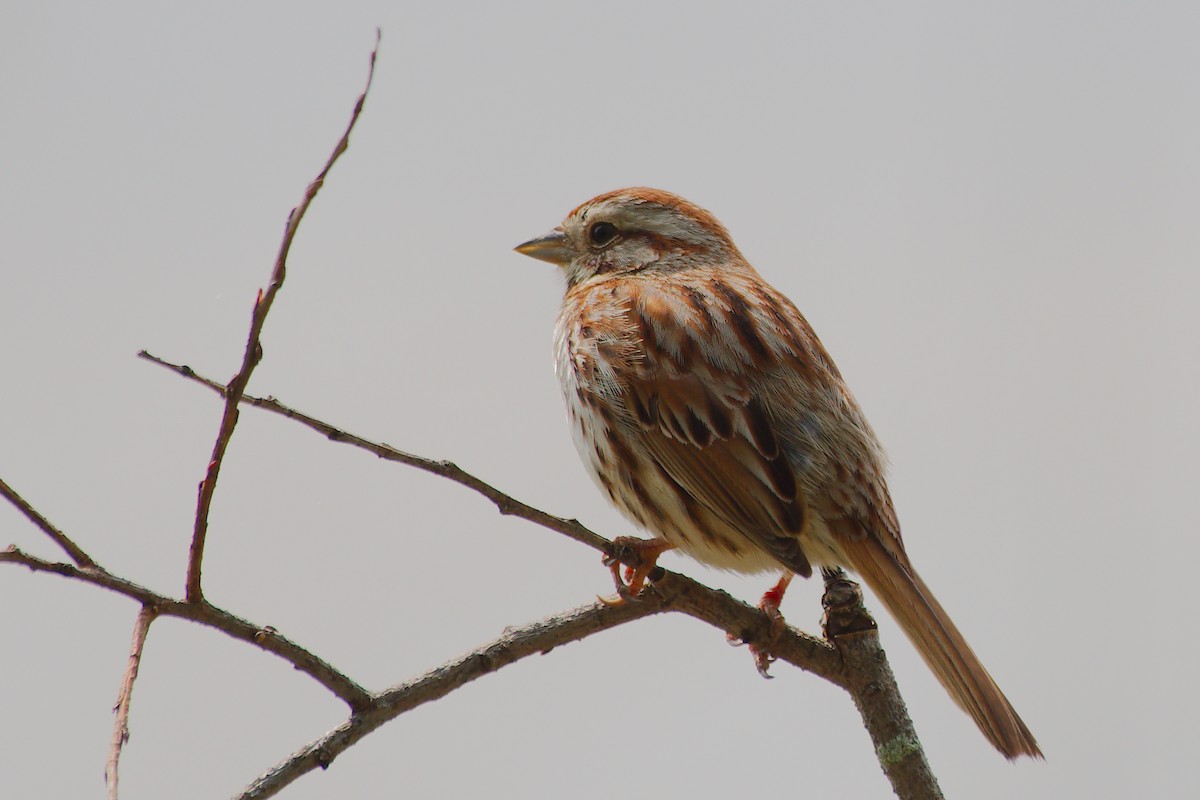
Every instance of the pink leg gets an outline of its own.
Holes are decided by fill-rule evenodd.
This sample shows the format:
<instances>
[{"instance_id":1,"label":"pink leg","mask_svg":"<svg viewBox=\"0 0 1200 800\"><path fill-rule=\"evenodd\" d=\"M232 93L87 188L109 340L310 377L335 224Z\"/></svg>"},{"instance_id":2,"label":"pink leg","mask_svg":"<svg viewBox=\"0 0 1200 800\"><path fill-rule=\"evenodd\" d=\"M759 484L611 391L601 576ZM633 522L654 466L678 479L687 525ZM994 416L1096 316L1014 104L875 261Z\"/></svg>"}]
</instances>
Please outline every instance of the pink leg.
<instances>
[{"instance_id":1,"label":"pink leg","mask_svg":"<svg viewBox=\"0 0 1200 800\"><path fill-rule=\"evenodd\" d=\"M777 635L776 621L782 623L782 616L779 610L784 595L794 576L792 572L785 572L776 584L763 595L758 605L772 620L773 632Z\"/></svg>"},{"instance_id":2,"label":"pink leg","mask_svg":"<svg viewBox=\"0 0 1200 800\"><path fill-rule=\"evenodd\" d=\"M769 626L767 648L760 648L753 645L749 646L758 672L765 678L771 678L769 671L770 664L775 659L770 655L769 647L782 632L786 624L780 610L780 606L784 595L793 577L793 573L785 572L778 582L762 596L758 606L769 618Z\"/></svg>"}]
</instances>

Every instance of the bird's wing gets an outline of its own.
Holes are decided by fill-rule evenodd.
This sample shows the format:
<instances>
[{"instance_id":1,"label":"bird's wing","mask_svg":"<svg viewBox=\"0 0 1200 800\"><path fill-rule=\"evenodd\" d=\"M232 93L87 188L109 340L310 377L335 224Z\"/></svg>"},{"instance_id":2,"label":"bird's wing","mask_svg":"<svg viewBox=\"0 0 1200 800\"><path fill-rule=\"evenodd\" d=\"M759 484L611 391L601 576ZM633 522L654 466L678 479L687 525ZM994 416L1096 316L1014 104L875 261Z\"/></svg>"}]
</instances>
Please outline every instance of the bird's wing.
<instances>
[{"instance_id":1,"label":"bird's wing","mask_svg":"<svg viewBox=\"0 0 1200 800\"><path fill-rule=\"evenodd\" d=\"M808 520L806 500L775 428L747 375L752 363L736 351L734 339L724 344L710 332L689 327L679 313L689 307L684 299L666 303L661 296L646 294L633 299L629 307L637 347L626 350L625 366L619 384L628 419L639 427L645 448L658 467L699 505L793 571L806 577L813 571L798 539ZM709 325L722 308L715 298L707 311Z\"/></svg>"},{"instance_id":2,"label":"bird's wing","mask_svg":"<svg viewBox=\"0 0 1200 800\"><path fill-rule=\"evenodd\" d=\"M797 539L806 522L806 507L797 480L755 398L749 397L743 402L730 402L729 395L715 390L708 382L695 376L632 376L623 400L642 427L642 441L657 466L697 503L797 574L811 575L811 566Z\"/></svg>"}]
</instances>

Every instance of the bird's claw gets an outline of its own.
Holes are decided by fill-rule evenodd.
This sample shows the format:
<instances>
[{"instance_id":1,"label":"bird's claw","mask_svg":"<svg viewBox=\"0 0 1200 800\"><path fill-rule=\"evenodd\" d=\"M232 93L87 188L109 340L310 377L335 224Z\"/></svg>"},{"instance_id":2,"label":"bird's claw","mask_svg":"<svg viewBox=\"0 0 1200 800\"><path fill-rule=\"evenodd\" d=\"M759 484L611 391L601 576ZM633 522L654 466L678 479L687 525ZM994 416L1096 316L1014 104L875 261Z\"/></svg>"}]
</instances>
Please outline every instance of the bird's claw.
<instances>
[{"instance_id":1,"label":"bird's claw","mask_svg":"<svg viewBox=\"0 0 1200 800\"><path fill-rule=\"evenodd\" d=\"M770 665L777 659L766 650L751 645L750 647L756 668L761 677L765 679L773 679L775 676L769 673Z\"/></svg>"},{"instance_id":2,"label":"bird's claw","mask_svg":"<svg viewBox=\"0 0 1200 800\"><path fill-rule=\"evenodd\" d=\"M613 550L603 556L602 563L610 570L617 594L615 598L597 598L604 604L610 606L619 606L631 600L636 600L643 590L647 581L657 568L657 558L664 552L674 546L660 539L645 540L632 537L617 537L613 542ZM632 562L631 566L625 562Z\"/></svg>"},{"instance_id":3,"label":"bird's claw","mask_svg":"<svg viewBox=\"0 0 1200 800\"><path fill-rule=\"evenodd\" d=\"M765 680L775 677L769 673L770 665L778 659L770 653L770 649L786 628L786 623L780 611L780 603L791 579L791 574L786 574L777 584L765 593L757 606L768 618L767 634L761 643L748 642L731 634L727 634L727 641L734 646L747 644L758 672Z\"/></svg>"}]
</instances>

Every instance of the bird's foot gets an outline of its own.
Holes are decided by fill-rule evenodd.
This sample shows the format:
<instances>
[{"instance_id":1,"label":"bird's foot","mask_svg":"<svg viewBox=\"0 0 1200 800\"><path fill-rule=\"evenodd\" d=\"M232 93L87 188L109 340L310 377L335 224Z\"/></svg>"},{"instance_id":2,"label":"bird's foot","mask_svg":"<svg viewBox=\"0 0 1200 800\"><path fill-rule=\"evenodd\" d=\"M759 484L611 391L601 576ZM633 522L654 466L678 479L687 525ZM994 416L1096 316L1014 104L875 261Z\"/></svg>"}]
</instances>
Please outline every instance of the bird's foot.
<instances>
[{"instance_id":1,"label":"bird's foot","mask_svg":"<svg viewBox=\"0 0 1200 800\"><path fill-rule=\"evenodd\" d=\"M676 546L661 539L652 539L646 540L633 537L618 537L614 539L612 553L604 556L603 563L610 569L617 593L613 598L598 597L601 602L610 606L618 606L636 598L642 591L651 575L657 568L657 557Z\"/></svg>"},{"instance_id":2,"label":"bird's foot","mask_svg":"<svg viewBox=\"0 0 1200 800\"><path fill-rule=\"evenodd\" d=\"M761 643L746 642L758 672L764 678L769 679L773 677L769 672L770 665L777 659L770 653L771 646L785 630L786 623L780 609L781 602L793 576L789 571L777 583L762 596L758 606L768 618L768 627L766 636ZM738 646L744 642L731 634L726 637L732 645Z\"/></svg>"}]
</instances>

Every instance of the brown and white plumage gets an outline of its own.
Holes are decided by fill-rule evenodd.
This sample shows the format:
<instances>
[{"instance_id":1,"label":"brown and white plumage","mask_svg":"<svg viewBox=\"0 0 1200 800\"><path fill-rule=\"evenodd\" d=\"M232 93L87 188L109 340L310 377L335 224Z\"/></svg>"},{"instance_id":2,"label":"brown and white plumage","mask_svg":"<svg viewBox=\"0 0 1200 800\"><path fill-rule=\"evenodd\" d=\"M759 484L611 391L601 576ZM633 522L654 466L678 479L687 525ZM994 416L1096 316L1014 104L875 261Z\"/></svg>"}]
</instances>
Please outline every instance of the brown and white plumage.
<instances>
[{"instance_id":1,"label":"brown and white plumage","mask_svg":"<svg viewBox=\"0 0 1200 800\"><path fill-rule=\"evenodd\" d=\"M844 566L860 574L889 608L953 698L973 717L988 739L1009 758L1041 755L1035 740L908 561L886 484L882 448L830 357L796 306L758 276L711 213L659 189L631 188L604 194L578 207L552 233L518 247L519 251L563 266L568 284L555 335L556 366L576 444L594 479L622 513L660 539L707 564L742 573L781 569L808 577L815 566Z\"/></svg>"}]
</instances>

